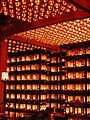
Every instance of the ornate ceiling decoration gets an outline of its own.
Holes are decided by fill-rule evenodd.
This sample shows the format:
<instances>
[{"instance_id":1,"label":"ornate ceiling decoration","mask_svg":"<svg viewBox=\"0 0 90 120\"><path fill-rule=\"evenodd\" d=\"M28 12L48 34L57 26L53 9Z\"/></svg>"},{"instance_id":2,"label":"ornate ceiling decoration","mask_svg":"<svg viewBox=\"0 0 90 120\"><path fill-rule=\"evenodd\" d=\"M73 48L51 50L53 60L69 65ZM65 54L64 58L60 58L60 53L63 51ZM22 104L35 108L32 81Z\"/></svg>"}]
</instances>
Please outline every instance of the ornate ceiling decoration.
<instances>
[{"instance_id":1,"label":"ornate ceiling decoration","mask_svg":"<svg viewBox=\"0 0 90 120\"><path fill-rule=\"evenodd\" d=\"M12 53L21 51L32 50L38 48L36 49L40 49L40 48L40 46L37 46L25 43L16 41L14 40L9 40L11 39L8 40L7 38L8 46L8 52L12 52ZM46 48L42 47L41 48L42 49L46 50Z\"/></svg>"},{"instance_id":2,"label":"ornate ceiling decoration","mask_svg":"<svg viewBox=\"0 0 90 120\"><path fill-rule=\"evenodd\" d=\"M90 22L89 5L87 1L87 0L63 0L1 0L1 3L3 7L4 13L6 15L12 18L11 23L11 24L9 28L2 33L0 37L3 37L0 39L4 39L9 36L13 35L13 39L14 37L16 38L17 36L18 41L21 37L22 38L30 43L30 41L34 41L39 42L46 44L53 45L59 45L71 43L76 42L80 42L90 40Z\"/></svg>"},{"instance_id":3,"label":"ornate ceiling decoration","mask_svg":"<svg viewBox=\"0 0 90 120\"><path fill-rule=\"evenodd\" d=\"M4 9L4 14L6 15L10 15L8 16L14 17L21 20L31 22L41 20L45 18L56 17L54 16L60 15L66 13L68 13L72 11L77 11L77 7L72 4L69 2L66 1L68 0L2 0L2 5Z\"/></svg>"},{"instance_id":4,"label":"ornate ceiling decoration","mask_svg":"<svg viewBox=\"0 0 90 120\"><path fill-rule=\"evenodd\" d=\"M86 19L71 21L64 22L48 26L36 29L35 30L31 30L24 32L16 34L17 37L17 34L20 38L20 36L26 39L32 39L43 42L44 43L45 43L53 45L58 45L78 42L86 41L90 40L90 18L86 18Z\"/></svg>"}]
</instances>

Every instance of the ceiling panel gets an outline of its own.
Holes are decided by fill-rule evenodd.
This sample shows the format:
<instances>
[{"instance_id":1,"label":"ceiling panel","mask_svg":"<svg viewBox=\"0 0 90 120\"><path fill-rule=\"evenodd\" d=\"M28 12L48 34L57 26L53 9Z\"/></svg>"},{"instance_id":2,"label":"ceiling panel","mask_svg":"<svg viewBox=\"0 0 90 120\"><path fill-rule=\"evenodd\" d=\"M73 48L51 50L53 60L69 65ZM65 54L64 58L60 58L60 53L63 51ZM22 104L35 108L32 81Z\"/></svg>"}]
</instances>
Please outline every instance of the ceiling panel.
<instances>
[{"instance_id":1,"label":"ceiling panel","mask_svg":"<svg viewBox=\"0 0 90 120\"><path fill-rule=\"evenodd\" d=\"M9 15L12 19L12 23L10 27L9 25L9 28L1 34L2 39L14 34L15 37L20 37L26 40L31 41L35 40L35 41L43 43L47 45L47 44L52 45L59 45L71 43L86 41L90 40L90 14L84 10L83 11L81 6L85 3L86 0L81 0L83 1L81 5L77 7L73 3L76 1L72 2L70 1L72 0L1 0L4 12L5 15ZM19 32L21 31L26 31L24 32Z\"/></svg>"},{"instance_id":2,"label":"ceiling panel","mask_svg":"<svg viewBox=\"0 0 90 120\"><path fill-rule=\"evenodd\" d=\"M18 19L22 19L20 20L31 22L44 19L45 18L55 17L56 15L60 15L66 13L68 13L72 11L77 11L77 7L72 4L66 0L2 0L2 5L4 9L4 14L7 15L11 15L9 16L14 17Z\"/></svg>"},{"instance_id":3,"label":"ceiling panel","mask_svg":"<svg viewBox=\"0 0 90 120\"><path fill-rule=\"evenodd\" d=\"M16 34L16 36L19 36L20 38L20 36L26 39L30 40L34 39L34 40L49 44L54 45L59 45L71 43L86 41L90 40L90 18L84 18L86 19L79 20L69 21L56 24L43 27L37 29L31 30L24 32Z\"/></svg>"}]
</instances>

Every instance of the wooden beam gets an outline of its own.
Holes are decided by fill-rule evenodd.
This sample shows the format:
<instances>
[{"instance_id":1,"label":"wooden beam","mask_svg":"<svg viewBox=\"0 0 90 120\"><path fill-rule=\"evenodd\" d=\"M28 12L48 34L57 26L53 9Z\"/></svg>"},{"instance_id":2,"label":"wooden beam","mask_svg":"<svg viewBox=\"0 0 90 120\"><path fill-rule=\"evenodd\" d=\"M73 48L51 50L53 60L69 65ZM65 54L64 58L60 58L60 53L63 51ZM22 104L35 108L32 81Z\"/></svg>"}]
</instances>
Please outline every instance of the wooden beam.
<instances>
[{"instance_id":1,"label":"wooden beam","mask_svg":"<svg viewBox=\"0 0 90 120\"><path fill-rule=\"evenodd\" d=\"M90 13L90 1L88 0L69 0L70 2L81 9L85 10L86 12Z\"/></svg>"},{"instance_id":2,"label":"wooden beam","mask_svg":"<svg viewBox=\"0 0 90 120\"><path fill-rule=\"evenodd\" d=\"M0 43L0 100L1 106L0 104L1 109L0 107L0 112L5 113L4 104L4 91L5 93L4 88L4 82L2 82L2 72L5 72L7 67L7 59L8 55L7 51L8 53L7 46L7 42L6 41L2 41L4 42Z\"/></svg>"}]
</instances>

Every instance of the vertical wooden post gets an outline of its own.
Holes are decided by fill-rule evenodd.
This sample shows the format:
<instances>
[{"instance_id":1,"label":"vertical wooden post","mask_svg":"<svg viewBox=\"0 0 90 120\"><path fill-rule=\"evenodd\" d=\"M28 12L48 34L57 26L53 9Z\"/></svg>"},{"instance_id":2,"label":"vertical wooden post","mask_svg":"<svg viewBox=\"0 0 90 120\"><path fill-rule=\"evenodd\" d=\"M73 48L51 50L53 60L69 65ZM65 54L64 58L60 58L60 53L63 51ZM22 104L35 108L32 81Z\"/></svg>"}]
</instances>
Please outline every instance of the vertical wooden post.
<instances>
[{"instance_id":1,"label":"vertical wooden post","mask_svg":"<svg viewBox=\"0 0 90 120\"><path fill-rule=\"evenodd\" d=\"M0 112L4 112L4 92L5 94L4 89L4 82L2 82L2 72L6 71L7 65L7 58L8 54L7 47L7 42L6 41L2 41L0 44Z\"/></svg>"}]
</instances>

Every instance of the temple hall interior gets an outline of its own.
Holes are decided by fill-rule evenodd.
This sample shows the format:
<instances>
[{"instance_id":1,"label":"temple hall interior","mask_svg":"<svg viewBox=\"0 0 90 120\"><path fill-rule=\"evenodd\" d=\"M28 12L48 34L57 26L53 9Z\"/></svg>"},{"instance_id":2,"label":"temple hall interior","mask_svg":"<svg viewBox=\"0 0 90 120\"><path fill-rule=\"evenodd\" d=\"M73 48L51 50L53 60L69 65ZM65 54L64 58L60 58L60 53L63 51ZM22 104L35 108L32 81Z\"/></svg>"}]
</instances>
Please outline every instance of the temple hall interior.
<instances>
[{"instance_id":1,"label":"temple hall interior","mask_svg":"<svg viewBox=\"0 0 90 120\"><path fill-rule=\"evenodd\" d=\"M0 0L0 120L90 120L90 0Z\"/></svg>"}]
</instances>

